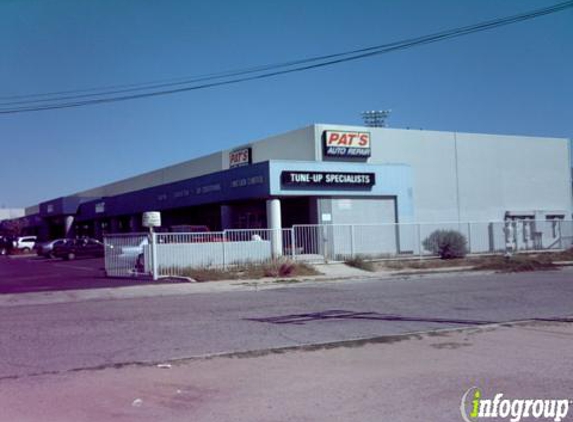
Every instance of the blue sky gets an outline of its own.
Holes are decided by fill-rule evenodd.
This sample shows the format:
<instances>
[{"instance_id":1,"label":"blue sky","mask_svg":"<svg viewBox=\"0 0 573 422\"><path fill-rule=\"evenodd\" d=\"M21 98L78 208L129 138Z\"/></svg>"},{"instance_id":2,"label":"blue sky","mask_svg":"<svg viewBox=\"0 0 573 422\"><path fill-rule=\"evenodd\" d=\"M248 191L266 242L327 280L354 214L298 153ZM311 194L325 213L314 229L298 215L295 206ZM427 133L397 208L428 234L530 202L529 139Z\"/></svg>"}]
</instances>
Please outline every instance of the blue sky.
<instances>
[{"instance_id":1,"label":"blue sky","mask_svg":"<svg viewBox=\"0 0 573 422\"><path fill-rule=\"evenodd\" d=\"M79 108L0 116L0 206L26 206L316 122L348 124L360 124L359 111L392 108L390 126L445 130L573 137L573 10L449 41L330 67L241 84L148 99ZM0 97L143 82L216 72L348 50L402 39L547 6L555 2L532 0L380 0L281 1L85 0L0 0Z\"/></svg>"}]
</instances>

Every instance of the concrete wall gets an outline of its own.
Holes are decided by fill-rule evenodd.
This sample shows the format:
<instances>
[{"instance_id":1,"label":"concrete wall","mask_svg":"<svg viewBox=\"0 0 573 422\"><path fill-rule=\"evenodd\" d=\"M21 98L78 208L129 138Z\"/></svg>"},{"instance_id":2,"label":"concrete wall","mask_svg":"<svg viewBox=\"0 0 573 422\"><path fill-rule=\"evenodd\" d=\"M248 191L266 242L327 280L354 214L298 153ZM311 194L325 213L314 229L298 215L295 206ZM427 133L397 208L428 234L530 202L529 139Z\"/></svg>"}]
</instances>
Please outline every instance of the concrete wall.
<instances>
[{"instance_id":1,"label":"concrete wall","mask_svg":"<svg viewBox=\"0 0 573 422\"><path fill-rule=\"evenodd\" d=\"M571 186L569 178L568 141L564 139L485 135L473 134L457 134L458 169L459 183L460 219L473 221L488 219L505 211L519 212L524 211L566 211L568 219L571 214Z\"/></svg>"},{"instance_id":2,"label":"concrete wall","mask_svg":"<svg viewBox=\"0 0 573 422\"><path fill-rule=\"evenodd\" d=\"M22 208L0 208L0 221L4 220L17 218L21 217L25 215L25 210Z\"/></svg>"},{"instance_id":3,"label":"concrete wall","mask_svg":"<svg viewBox=\"0 0 573 422\"><path fill-rule=\"evenodd\" d=\"M335 198L331 199L323 199L319 200L319 221L326 224L385 224L397 222L395 198ZM327 221L322 221L323 213L331 219Z\"/></svg>"},{"instance_id":4,"label":"concrete wall","mask_svg":"<svg viewBox=\"0 0 573 422\"><path fill-rule=\"evenodd\" d=\"M414 221L423 222L450 221L479 221L502 220L506 211L557 211L566 212L566 218L571 218L571 172L569 168L568 139L428 131L382 128L367 128L355 126L317 125L317 146L322 144L320 134L325 130L370 131L372 141L372 155L367 162L372 164L395 163L404 163L412 166L414 182Z\"/></svg>"},{"instance_id":5,"label":"concrete wall","mask_svg":"<svg viewBox=\"0 0 573 422\"><path fill-rule=\"evenodd\" d=\"M327 248L331 259L341 260L341 256L351 256L356 254L374 256L384 254L397 254L397 248L396 227L392 224L397 222L396 207L396 198L334 198L332 199L320 199L319 204L319 220L326 214L330 217L330 221L322 221L322 223L336 225L331 228L326 228L329 241ZM350 226L360 224L355 227Z\"/></svg>"},{"instance_id":6,"label":"concrete wall","mask_svg":"<svg viewBox=\"0 0 573 422\"><path fill-rule=\"evenodd\" d=\"M392 164L378 165L365 165L361 163L338 163L272 160L269 164L270 194L274 196L284 196L353 197L398 197L398 218L400 222L412 221L414 210L413 203L412 170L409 166L401 164L397 165ZM316 188L300 189L292 189L282 186L280 182L281 172L286 171L320 171L331 172L335 171L352 172L374 172L376 177L376 184L369 189L363 190L337 188L327 189Z\"/></svg>"},{"instance_id":7,"label":"concrete wall","mask_svg":"<svg viewBox=\"0 0 573 422\"><path fill-rule=\"evenodd\" d=\"M25 215L27 216L36 214L40 213L39 212L40 207L39 204L31 206L25 208Z\"/></svg>"},{"instance_id":8,"label":"concrete wall","mask_svg":"<svg viewBox=\"0 0 573 422\"><path fill-rule=\"evenodd\" d=\"M242 147L234 148L190 160L113 183L77 193L73 196L92 198L97 197L112 196L120 194L209 174L229 168L229 152ZM291 160L315 160L314 126L309 126L304 128L292 131L256 142L242 145L252 147L253 163L260 162L279 157Z\"/></svg>"},{"instance_id":9,"label":"concrete wall","mask_svg":"<svg viewBox=\"0 0 573 422\"><path fill-rule=\"evenodd\" d=\"M372 134L372 156L366 162L370 164L404 164L412 167L413 181L405 197L414 197L410 201L398 200L400 222L473 221L502 220L506 211L554 211L566 213L566 219L571 217L572 199L568 139L460 133L318 124L243 145L252 147L253 163L274 160L289 163L288 167L317 171L321 164L312 164L313 160L322 161L322 133L325 129L367 131ZM75 194L84 198L111 196L199 176L227 169L230 149ZM294 194L277 188L279 169L271 168L271 195ZM391 180L393 173L389 170L377 180L377 185L395 187L404 184ZM356 165L356 171L363 171L361 163L356 161L345 165ZM37 213L37 205L26 209L28 215ZM382 189L377 195L397 195ZM413 202L409 209L403 209L404 202ZM335 167L343 162L328 163Z\"/></svg>"},{"instance_id":10,"label":"concrete wall","mask_svg":"<svg viewBox=\"0 0 573 422\"><path fill-rule=\"evenodd\" d=\"M111 196L134 191L203 175L216 172L222 170L222 153L218 152L207 156L177 164L120 181L92 189L80 192L74 195L89 198Z\"/></svg>"},{"instance_id":11,"label":"concrete wall","mask_svg":"<svg viewBox=\"0 0 573 422\"><path fill-rule=\"evenodd\" d=\"M232 149L222 151L223 169L229 169L229 152L249 146L252 148L252 159L253 163L268 161L274 159L287 160L314 161L316 158L315 130L314 125L274 136L255 142L249 144L245 144Z\"/></svg>"}]
</instances>

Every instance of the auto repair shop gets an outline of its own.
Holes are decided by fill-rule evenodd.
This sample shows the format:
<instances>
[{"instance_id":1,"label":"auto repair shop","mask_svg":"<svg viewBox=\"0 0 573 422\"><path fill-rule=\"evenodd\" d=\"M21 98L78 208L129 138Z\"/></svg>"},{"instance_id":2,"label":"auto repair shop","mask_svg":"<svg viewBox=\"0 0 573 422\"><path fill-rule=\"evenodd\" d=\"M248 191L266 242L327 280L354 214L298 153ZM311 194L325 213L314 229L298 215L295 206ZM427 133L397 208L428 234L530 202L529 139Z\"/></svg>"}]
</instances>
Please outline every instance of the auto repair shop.
<instances>
[{"instance_id":1,"label":"auto repair shop","mask_svg":"<svg viewBox=\"0 0 573 422\"><path fill-rule=\"evenodd\" d=\"M26 209L27 232L48 238L76 235L100 237L106 233L141 231L141 214L146 211L162 211L163 230L186 225L205 225L212 231L235 228L270 228L289 227L295 224L371 224L405 222L501 221L514 218L571 219L572 199L569 140L565 138L530 137L320 124L310 126L233 148L102 186L43 202Z\"/></svg>"}]
</instances>

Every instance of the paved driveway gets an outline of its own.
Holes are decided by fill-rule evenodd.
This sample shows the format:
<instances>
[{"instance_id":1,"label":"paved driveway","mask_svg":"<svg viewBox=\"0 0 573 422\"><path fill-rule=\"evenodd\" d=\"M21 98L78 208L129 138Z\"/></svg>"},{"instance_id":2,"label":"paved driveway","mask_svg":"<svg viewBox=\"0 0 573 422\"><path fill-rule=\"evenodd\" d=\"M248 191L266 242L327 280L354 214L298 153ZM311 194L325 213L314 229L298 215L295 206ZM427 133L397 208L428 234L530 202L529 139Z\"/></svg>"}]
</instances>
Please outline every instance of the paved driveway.
<instances>
[{"instance_id":1,"label":"paved driveway","mask_svg":"<svg viewBox=\"0 0 573 422\"><path fill-rule=\"evenodd\" d=\"M55 260L42 258L34 256L28 257L0 257L0 294L78 289L87 289L107 287L132 285L138 283L149 283L149 281L132 278L106 278L104 270L104 262L103 258L78 259L73 261Z\"/></svg>"}]
</instances>

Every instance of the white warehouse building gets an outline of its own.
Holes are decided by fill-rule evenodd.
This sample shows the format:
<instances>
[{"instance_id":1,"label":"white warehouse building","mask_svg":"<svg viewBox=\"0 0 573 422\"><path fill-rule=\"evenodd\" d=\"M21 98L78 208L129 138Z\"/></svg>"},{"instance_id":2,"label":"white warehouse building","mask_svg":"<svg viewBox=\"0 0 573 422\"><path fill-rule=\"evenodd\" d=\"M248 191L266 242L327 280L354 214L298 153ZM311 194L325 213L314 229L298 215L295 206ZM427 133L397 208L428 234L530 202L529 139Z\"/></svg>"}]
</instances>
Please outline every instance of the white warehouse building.
<instances>
[{"instance_id":1,"label":"white warehouse building","mask_svg":"<svg viewBox=\"0 0 573 422\"><path fill-rule=\"evenodd\" d=\"M572 213L572 191L569 140L565 138L532 137L321 124L312 125L254 142L238 144L236 148L222 151L110 184L48 201L25 209L28 232L47 238L82 234L100 237L106 233L141 231L141 214L147 211L161 211L164 230L189 225L204 225L213 231L230 229L291 227L297 225L385 224L390 223L437 223L500 222L513 219L542 220L570 220ZM390 243L399 249L412 250L409 246L396 246L405 235L400 231Z\"/></svg>"}]
</instances>

